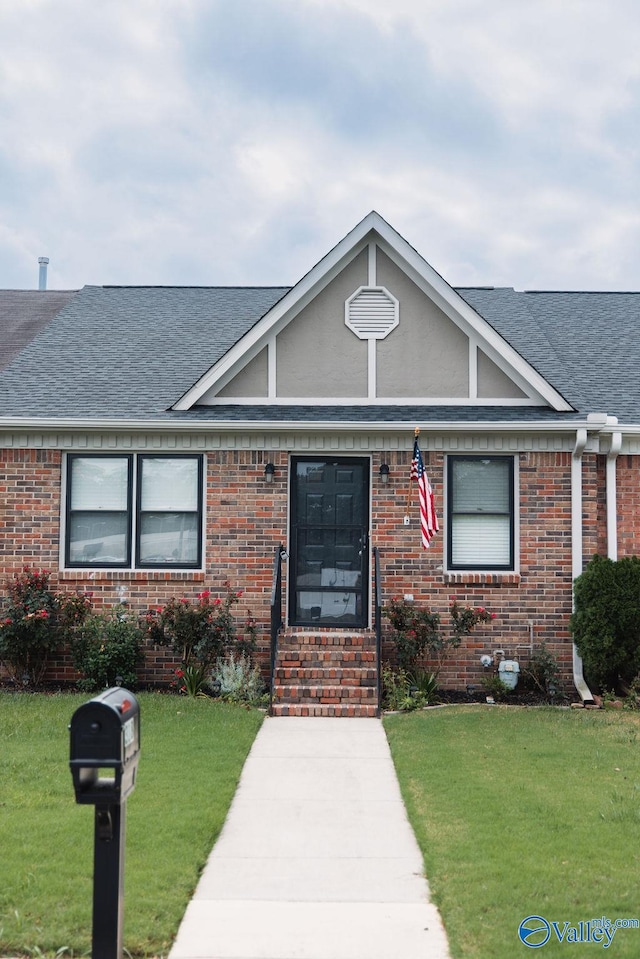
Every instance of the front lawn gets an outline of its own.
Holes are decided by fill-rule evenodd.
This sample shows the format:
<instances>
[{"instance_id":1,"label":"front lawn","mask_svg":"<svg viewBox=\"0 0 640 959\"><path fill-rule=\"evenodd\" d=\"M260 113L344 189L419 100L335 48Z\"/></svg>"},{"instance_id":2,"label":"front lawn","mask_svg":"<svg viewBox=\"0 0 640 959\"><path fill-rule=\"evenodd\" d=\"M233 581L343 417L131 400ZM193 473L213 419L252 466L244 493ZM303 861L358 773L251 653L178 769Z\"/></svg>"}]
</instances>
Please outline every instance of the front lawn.
<instances>
[{"instance_id":1,"label":"front lawn","mask_svg":"<svg viewBox=\"0 0 640 959\"><path fill-rule=\"evenodd\" d=\"M540 954L546 959L576 955L600 955L607 938L593 942L595 927L585 922L602 916L612 921L640 918L640 717L633 712L480 707L447 707L384 719L408 814L422 850L433 899L440 908L455 959L516 959L533 953L517 936L521 921L532 915L557 924L562 943L554 927ZM635 959L640 953L640 927L615 930L608 954L620 959ZM543 923L541 931L529 941L539 944L546 934Z\"/></svg>"},{"instance_id":2,"label":"front lawn","mask_svg":"<svg viewBox=\"0 0 640 959\"><path fill-rule=\"evenodd\" d=\"M141 755L136 788L127 803L124 946L134 956L166 954L202 867L223 824L247 754L262 721L262 713L203 699L192 699L150 693L139 695L141 722ZM2 772L0 786L0 955L51 954L66 947L75 957L89 951L91 943L94 807L76 805L69 765L69 722L75 709L89 697L67 694L53 696L0 693L0 743Z\"/></svg>"}]
</instances>

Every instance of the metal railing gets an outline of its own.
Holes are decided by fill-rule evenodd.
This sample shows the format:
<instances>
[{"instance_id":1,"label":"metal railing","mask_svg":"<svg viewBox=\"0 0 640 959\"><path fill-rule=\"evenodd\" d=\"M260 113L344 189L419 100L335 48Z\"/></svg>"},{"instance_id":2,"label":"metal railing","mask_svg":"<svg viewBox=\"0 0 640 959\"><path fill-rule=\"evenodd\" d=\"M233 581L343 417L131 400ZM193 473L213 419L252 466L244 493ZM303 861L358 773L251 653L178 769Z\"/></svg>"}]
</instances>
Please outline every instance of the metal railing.
<instances>
[{"instance_id":1,"label":"metal railing","mask_svg":"<svg viewBox=\"0 0 640 959\"><path fill-rule=\"evenodd\" d=\"M283 626L282 605L282 562L287 553L281 544L276 547L273 564L273 575L271 595L271 607L270 611L271 631L270 666L270 704L272 701L276 664L277 658L279 633Z\"/></svg>"},{"instance_id":2,"label":"metal railing","mask_svg":"<svg viewBox=\"0 0 640 959\"><path fill-rule=\"evenodd\" d=\"M380 716L382 709L382 608L381 590L380 559L378 547L374 547L372 552L374 565L374 622L376 654L376 670L378 713Z\"/></svg>"}]
</instances>

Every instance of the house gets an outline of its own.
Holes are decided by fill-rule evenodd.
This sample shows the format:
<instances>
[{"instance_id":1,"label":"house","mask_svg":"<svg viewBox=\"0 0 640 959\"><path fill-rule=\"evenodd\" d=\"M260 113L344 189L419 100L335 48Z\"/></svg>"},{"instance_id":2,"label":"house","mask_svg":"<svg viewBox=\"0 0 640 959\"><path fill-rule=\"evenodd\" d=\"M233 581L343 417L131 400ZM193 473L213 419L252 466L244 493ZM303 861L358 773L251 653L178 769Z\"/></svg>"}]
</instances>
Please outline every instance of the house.
<instances>
[{"instance_id":1,"label":"house","mask_svg":"<svg viewBox=\"0 0 640 959\"><path fill-rule=\"evenodd\" d=\"M278 695L281 710L347 714L374 712L374 557L378 560L380 596L410 597L447 617L451 596L497 613L491 626L473 633L442 668L441 684L460 689L483 678L480 656L500 650L521 661L544 641L583 700L592 699L568 630L573 580L596 551L614 558L636 552L640 498L640 293L518 292L510 288L453 288L384 219L372 211L292 288L85 287L74 293L0 294L0 323L22 332L38 301L41 320L0 375L0 486L2 493L1 579L27 564L49 567L60 586L88 588L104 604L125 600L135 611L230 580L259 624L266 655L274 572L282 558L283 632ZM441 526L427 550L422 547L417 492L410 476L416 427ZM146 678L163 680L166 661L149 656Z\"/></svg>"}]
</instances>

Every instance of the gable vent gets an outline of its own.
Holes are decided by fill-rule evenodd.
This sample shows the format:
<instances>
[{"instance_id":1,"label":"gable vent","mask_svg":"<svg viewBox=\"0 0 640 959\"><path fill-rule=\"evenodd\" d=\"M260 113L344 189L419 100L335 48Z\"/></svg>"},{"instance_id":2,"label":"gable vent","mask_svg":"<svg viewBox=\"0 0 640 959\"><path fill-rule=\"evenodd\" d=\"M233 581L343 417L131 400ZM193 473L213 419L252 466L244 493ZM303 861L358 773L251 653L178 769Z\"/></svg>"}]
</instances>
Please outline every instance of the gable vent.
<instances>
[{"instance_id":1,"label":"gable vent","mask_svg":"<svg viewBox=\"0 0 640 959\"><path fill-rule=\"evenodd\" d=\"M383 339L399 324L399 304L396 298L384 287L361 287L345 302L345 323L360 339Z\"/></svg>"}]
</instances>

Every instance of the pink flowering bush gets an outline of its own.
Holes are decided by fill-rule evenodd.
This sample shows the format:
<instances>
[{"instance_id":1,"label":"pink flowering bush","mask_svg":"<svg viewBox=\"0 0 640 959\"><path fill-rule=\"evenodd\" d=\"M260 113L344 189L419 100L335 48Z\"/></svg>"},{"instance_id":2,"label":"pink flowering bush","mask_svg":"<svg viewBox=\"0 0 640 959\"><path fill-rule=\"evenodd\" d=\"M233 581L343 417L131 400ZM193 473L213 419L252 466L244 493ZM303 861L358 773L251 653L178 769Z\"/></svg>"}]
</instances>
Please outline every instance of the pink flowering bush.
<instances>
[{"instance_id":1,"label":"pink flowering bush","mask_svg":"<svg viewBox=\"0 0 640 959\"><path fill-rule=\"evenodd\" d=\"M455 596L450 596L450 613L452 625L453 640L452 645L459 646L464 636L468 635L478 625L482 623L488 623L496 618L496 614L490 612L485 608L481 606L474 607L461 605Z\"/></svg>"},{"instance_id":2,"label":"pink flowering bush","mask_svg":"<svg viewBox=\"0 0 640 959\"><path fill-rule=\"evenodd\" d=\"M425 606L423 607L394 596L382 611L391 624L396 650L397 663L401 670L412 672L421 658L426 656L437 661L436 673L438 673L449 650L458 648L464 638L479 624L491 622L497 616L483 607L474 607L462 605L452 595L450 608L451 628L448 633L441 630L441 616Z\"/></svg>"},{"instance_id":3,"label":"pink flowering bush","mask_svg":"<svg viewBox=\"0 0 640 959\"><path fill-rule=\"evenodd\" d=\"M420 607L398 597L393 597L383 609L383 613L389 620L392 627L398 666L403 670L411 670L427 649L432 652L440 649L442 644L440 629L440 617L438 613L432 613L428 607Z\"/></svg>"},{"instance_id":4,"label":"pink flowering bush","mask_svg":"<svg viewBox=\"0 0 640 959\"><path fill-rule=\"evenodd\" d=\"M173 598L164 605L149 609L143 619L143 625L150 639L155 645L170 647L180 659L183 673L193 666L210 667L227 651L235 647L251 653L255 647L256 624L251 617L245 623L246 634L238 636L233 610L242 597L242 591L234 591L229 581L225 581L225 596L213 598L208 588L196 595L195 601L185 598Z\"/></svg>"},{"instance_id":5,"label":"pink flowering bush","mask_svg":"<svg viewBox=\"0 0 640 959\"><path fill-rule=\"evenodd\" d=\"M12 680L27 685L40 683L51 655L62 646L83 622L91 609L91 594L78 592L71 594L53 591L50 586L50 572L46 570L31 569L27 566L5 583L9 598L0 615L0 657Z\"/></svg>"}]
</instances>

